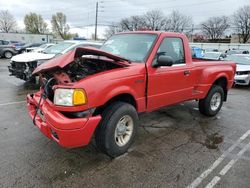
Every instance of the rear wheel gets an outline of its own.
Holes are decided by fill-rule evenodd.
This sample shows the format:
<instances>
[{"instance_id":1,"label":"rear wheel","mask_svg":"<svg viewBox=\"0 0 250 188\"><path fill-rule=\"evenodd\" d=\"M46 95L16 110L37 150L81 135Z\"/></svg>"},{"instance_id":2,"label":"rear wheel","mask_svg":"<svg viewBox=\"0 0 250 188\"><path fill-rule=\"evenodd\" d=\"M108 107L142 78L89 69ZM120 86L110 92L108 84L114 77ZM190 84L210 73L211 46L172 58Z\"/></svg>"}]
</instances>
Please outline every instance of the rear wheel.
<instances>
[{"instance_id":1,"label":"rear wheel","mask_svg":"<svg viewBox=\"0 0 250 188\"><path fill-rule=\"evenodd\" d=\"M105 109L102 115L102 121L98 127L95 136L96 144L99 149L103 152L112 157L116 157L125 153L133 142L136 132L139 121L138 115L134 107L128 103L120 102L115 102Z\"/></svg>"},{"instance_id":2,"label":"rear wheel","mask_svg":"<svg viewBox=\"0 0 250 188\"><path fill-rule=\"evenodd\" d=\"M9 51L5 51L7 52L4 52L4 57L8 59L10 59L13 55L13 53Z\"/></svg>"},{"instance_id":3,"label":"rear wheel","mask_svg":"<svg viewBox=\"0 0 250 188\"><path fill-rule=\"evenodd\" d=\"M222 106L224 98L224 91L222 87L217 85L213 85L205 98L200 100L199 103L199 111L203 114L207 116L215 116L220 110Z\"/></svg>"}]
</instances>

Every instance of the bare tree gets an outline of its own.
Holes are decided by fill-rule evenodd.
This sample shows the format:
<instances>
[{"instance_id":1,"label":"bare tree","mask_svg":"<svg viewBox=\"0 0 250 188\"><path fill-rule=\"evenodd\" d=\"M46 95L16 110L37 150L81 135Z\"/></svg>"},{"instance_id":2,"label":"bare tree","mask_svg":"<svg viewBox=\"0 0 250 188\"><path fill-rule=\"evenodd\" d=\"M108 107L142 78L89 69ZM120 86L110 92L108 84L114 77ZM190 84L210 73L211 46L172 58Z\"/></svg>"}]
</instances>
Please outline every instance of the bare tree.
<instances>
[{"instance_id":1,"label":"bare tree","mask_svg":"<svg viewBox=\"0 0 250 188\"><path fill-rule=\"evenodd\" d=\"M114 34L116 32L126 31L145 30L163 30L175 32L182 32L186 31L191 30L192 23L192 18L182 14L177 11L173 11L170 15L166 17L161 11L157 10L151 10L153 11L149 11L142 15L137 15L122 19L116 26L115 28L110 27L106 32L106 36L110 36Z\"/></svg>"},{"instance_id":2,"label":"bare tree","mask_svg":"<svg viewBox=\"0 0 250 188\"><path fill-rule=\"evenodd\" d=\"M110 27L105 30L105 36L104 34L105 38L109 39L107 38L109 38L113 35L118 32L121 32L121 29L117 26L114 24L110 26L108 26Z\"/></svg>"},{"instance_id":3,"label":"bare tree","mask_svg":"<svg viewBox=\"0 0 250 188\"><path fill-rule=\"evenodd\" d=\"M207 20L202 23L201 24L201 28L203 33L211 39L213 40L216 39L220 39L228 28L230 27L229 22L229 21L228 17L224 16L220 16L222 17L211 17Z\"/></svg>"},{"instance_id":4,"label":"bare tree","mask_svg":"<svg viewBox=\"0 0 250 188\"><path fill-rule=\"evenodd\" d=\"M166 17L165 20L164 30L172 32L187 32L192 29L191 28L193 23L192 18L183 14L178 11L174 10L171 14Z\"/></svg>"},{"instance_id":5,"label":"bare tree","mask_svg":"<svg viewBox=\"0 0 250 188\"><path fill-rule=\"evenodd\" d=\"M9 14L11 13L7 10L4 10L0 11L0 30L4 32L9 33L9 32L14 30L15 29L17 25L15 20L12 14Z\"/></svg>"},{"instance_id":6,"label":"bare tree","mask_svg":"<svg viewBox=\"0 0 250 188\"><path fill-rule=\"evenodd\" d=\"M233 24L237 33L238 33L239 38L239 42L241 42L246 43L250 38L250 6L248 5L249 6L244 6L240 8L234 13L233 18Z\"/></svg>"},{"instance_id":7,"label":"bare tree","mask_svg":"<svg viewBox=\"0 0 250 188\"><path fill-rule=\"evenodd\" d=\"M58 12L54 15L52 15L51 23L52 25L52 29L55 34L63 39L70 39L72 37L70 33L69 32L70 27L69 26L67 23L67 20L66 15L61 12Z\"/></svg>"},{"instance_id":8,"label":"bare tree","mask_svg":"<svg viewBox=\"0 0 250 188\"><path fill-rule=\"evenodd\" d=\"M165 24L165 19L164 15L161 11L157 10L151 10L153 11L149 11L144 15L143 16L144 20L145 18L145 25L148 29L155 30L162 30Z\"/></svg>"},{"instance_id":9,"label":"bare tree","mask_svg":"<svg viewBox=\"0 0 250 188\"><path fill-rule=\"evenodd\" d=\"M143 17L141 16L132 16L128 18L122 19L118 25L118 30L125 31L135 31L141 29L143 27L145 27L145 21Z\"/></svg>"},{"instance_id":10,"label":"bare tree","mask_svg":"<svg viewBox=\"0 0 250 188\"><path fill-rule=\"evenodd\" d=\"M32 13L32 12L28 14L24 17L25 30L30 33L35 34L43 34L47 32L48 32L47 26L48 26L46 22L43 20L42 16L35 13Z\"/></svg>"}]
</instances>

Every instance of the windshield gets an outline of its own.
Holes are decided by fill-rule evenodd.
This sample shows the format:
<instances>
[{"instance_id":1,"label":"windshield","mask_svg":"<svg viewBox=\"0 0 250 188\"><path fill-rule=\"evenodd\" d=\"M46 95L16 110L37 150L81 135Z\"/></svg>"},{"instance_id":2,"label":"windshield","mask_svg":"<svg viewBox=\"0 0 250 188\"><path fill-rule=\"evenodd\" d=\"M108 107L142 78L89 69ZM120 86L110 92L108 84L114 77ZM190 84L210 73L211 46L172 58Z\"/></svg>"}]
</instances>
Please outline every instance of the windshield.
<instances>
[{"instance_id":1,"label":"windshield","mask_svg":"<svg viewBox=\"0 0 250 188\"><path fill-rule=\"evenodd\" d=\"M68 48L73 45L74 45L74 43L66 42L63 42L59 43L44 50L44 53L49 54L57 54L61 53Z\"/></svg>"},{"instance_id":2,"label":"windshield","mask_svg":"<svg viewBox=\"0 0 250 188\"><path fill-rule=\"evenodd\" d=\"M219 58L221 54L219 53L204 53L204 54L203 58L208 59L219 59Z\"/></svg>"},{"instance_id":3,"label":"windshield","mask_svg":"<svg viewBox=\"0 0 250 188\"><path fill-rule=\"evenodd\" d=\"M250 56L243 56L229 55L231 56L226 56L228 57L224 60L233 61L237 64L248 65L250 65Z\"/></svg>"},{"instance_id":4,"label":"windshield","mask_svg":"<svg viewBox=\"0 0 250 188\"><path fill-rule=\"evenodd\" d=\"M122 57L131 61L139 62L143 62L147 56L154 42L157 37L157 35L153 34L143 34L139 33L141 34L121 34L112 36L109 40L108 39L100 49L113 54L118 55Z\"/></svg>"}]
</instances>

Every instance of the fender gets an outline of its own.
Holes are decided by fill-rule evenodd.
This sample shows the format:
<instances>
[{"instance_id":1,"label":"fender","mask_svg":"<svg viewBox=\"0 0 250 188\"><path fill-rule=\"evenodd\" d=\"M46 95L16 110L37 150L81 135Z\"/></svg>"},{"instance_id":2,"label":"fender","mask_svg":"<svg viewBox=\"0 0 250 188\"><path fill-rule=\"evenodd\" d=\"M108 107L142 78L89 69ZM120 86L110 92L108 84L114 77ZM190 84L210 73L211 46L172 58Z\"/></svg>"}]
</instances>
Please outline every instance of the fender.
<instances>
[{"instance_id":1,"label":"fender","mask_svg":"<svg viewBox=\"0 0 250 188\"><path fill-rule=\"evenodd\" d=\"M203 94L202 94L201 98L203 98L206 96L212 85L216 80L223 77L226 78L227 82L227 88L229 89L231 86L231 80L233 80L233 76L232 72L233 68L229 66L225 66L219 65L216 67L209 67L203 70L201 80L199 81L198 88L200 88L201 89Z\"/></svg>"},{"instance_id":2,"label":"fender","mask_svg":"<svg viewBox=\"0 0 250 188\"><path fill-rule=\"evenodd\" d=\"M217 67L209 67L203 70L202 74L203 76L201 78L201 82L199 83L204 84L210 84L210 85L214 83L217 79L221 77L225 77L228 80L232 80L229 78L232 78L232 75L229 75L233 69L231 68L233 67L225 66L219 66Z\"/></svg>"},{"instance_id":3,"label":"fender","mask_svg":"<svg viewBox=\"0 0 250 188\"><path fill-rule=\"evenodd\" d=\"M128 94L132 96L135 102L135 104L137 112L145 112L146 110L146 98L145 96L139 97L134 89L127 86L120 86L122 87L118 87L108 93L107 94L103 101L105 103L101 104L104 105L109 101L115 97L116 97L123 94Z\"/></svg>"}]
</instances>

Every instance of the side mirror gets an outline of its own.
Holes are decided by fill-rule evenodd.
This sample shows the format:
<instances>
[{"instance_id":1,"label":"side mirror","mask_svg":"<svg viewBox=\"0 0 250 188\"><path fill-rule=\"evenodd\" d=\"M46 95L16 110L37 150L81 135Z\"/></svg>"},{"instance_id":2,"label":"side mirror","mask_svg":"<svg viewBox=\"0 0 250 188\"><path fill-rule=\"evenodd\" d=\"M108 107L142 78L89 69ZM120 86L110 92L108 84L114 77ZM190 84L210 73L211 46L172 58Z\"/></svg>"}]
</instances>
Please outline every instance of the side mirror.
<instances>
[{"instance_id":1,"label":"side mirror","mask_svg":"<svg viewBox=\"0 0 250 188\"><path fill-rule=\"evenodd\" d=\"M172 66L173 64L173 58L169 56L161 55L157 58L156 65L155 63L154 67L165 66Z\"/></svg>"}]
</instances>

